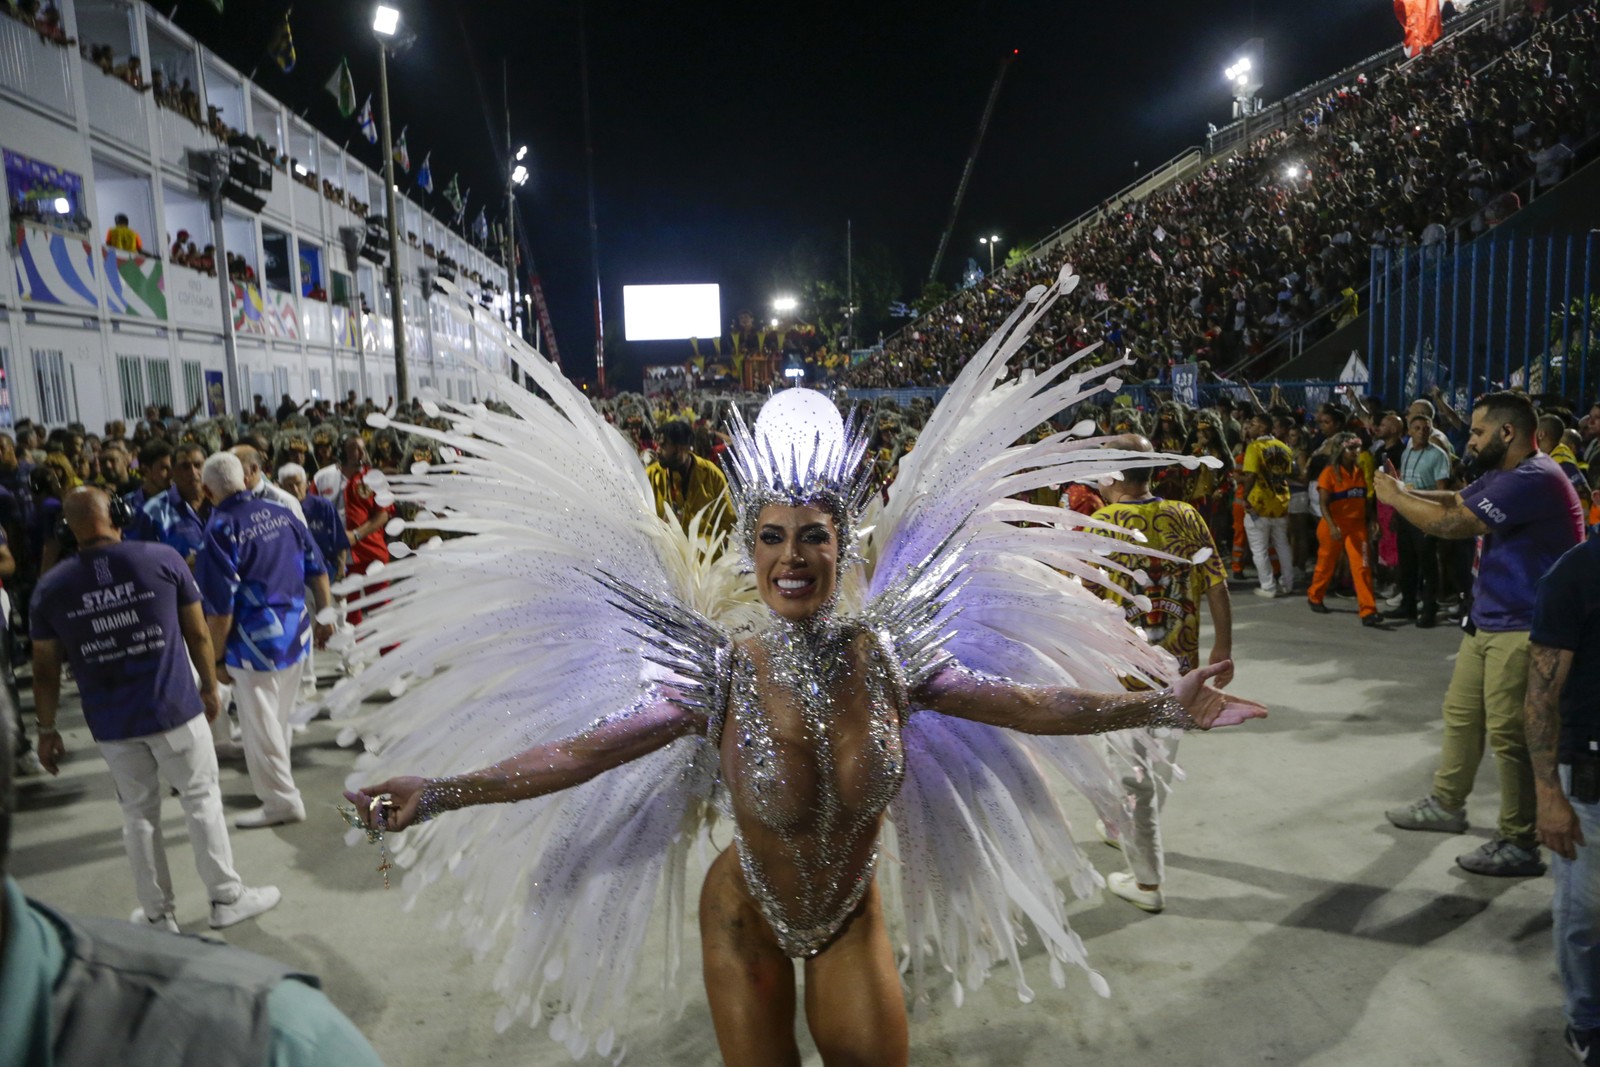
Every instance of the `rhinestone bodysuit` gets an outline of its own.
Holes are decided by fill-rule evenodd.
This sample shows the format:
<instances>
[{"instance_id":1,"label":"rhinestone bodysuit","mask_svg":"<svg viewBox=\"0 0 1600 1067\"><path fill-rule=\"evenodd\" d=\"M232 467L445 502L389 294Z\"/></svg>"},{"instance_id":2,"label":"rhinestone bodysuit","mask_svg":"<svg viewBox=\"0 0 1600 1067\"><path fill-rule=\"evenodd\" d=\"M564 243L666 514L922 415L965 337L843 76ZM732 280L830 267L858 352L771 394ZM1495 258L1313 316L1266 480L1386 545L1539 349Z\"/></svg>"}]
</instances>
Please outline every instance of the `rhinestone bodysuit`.
<instances>
[{"instance_id":1,"label":"rhinestone bodysuit","mask_svg":"<svg viewBox=\"0 0 1600 1067\"><path fill-rule=\"evenodd\" d=\"M905 771L900 729L909 701L889 640L856 620L835 621L828 616L799 623L776 620L772 628L733 653L726 720L712 719L708 737L720 753L723 795L733 817L735 849L746 886L788 956L814 957L832 941L862 899L874 878L881 815L900 789Z\"/></svg>"}]
</instances>

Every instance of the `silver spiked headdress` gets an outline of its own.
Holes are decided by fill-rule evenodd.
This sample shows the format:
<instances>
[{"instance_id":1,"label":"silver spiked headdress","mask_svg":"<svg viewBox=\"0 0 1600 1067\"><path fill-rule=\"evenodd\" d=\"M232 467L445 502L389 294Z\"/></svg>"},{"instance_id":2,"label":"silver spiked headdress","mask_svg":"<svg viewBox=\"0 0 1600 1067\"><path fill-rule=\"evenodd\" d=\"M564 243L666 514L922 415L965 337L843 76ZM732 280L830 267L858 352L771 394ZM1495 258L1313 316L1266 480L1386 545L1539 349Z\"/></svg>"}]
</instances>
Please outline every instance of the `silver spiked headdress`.
<instances>
[{"instance_id":1,"label":"silver spiked headdress","mask_svg":"<svg viewBox=\"0 0 1600 1067\"><path fill-rule=\"evenodd\" d=\"M862 462L868 445L868 431L853 411L848 421L842 418L832 401L816 390L793 388L776 393L763 405L752 430L735 407L729 425L731 437L727 474L737 522L736 540L747 557L752 556L759 514L766 505L813 506L828 511L833 516L840 543L840 565L858 560L858 521L871 486L873 466Z\"/></svg>"}]
</instances>

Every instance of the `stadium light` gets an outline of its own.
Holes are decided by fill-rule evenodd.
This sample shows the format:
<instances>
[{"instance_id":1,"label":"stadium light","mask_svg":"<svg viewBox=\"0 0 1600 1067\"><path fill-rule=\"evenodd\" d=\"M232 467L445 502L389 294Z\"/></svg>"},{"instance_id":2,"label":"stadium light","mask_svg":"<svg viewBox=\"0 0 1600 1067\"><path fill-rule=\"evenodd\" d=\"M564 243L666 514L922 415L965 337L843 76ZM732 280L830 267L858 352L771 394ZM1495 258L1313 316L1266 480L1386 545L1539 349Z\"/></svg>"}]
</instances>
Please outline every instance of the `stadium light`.
<instances>
[{"instance_id":1,"label":"stadium light","mask_svg":"<svg viewBox=\"0 0 1600 1067\"><path fill-rule=\"evenodd\" d=\"M797 309L798 305L798 299L790 296L775 297L772 301L772 309L779 312L791 312ZM774 320L773 325L777 325L777 320Z\"/></svg>"},{"instance_id":2,"label":"stadium light","mask_svg":"<svg viewBox=\"0 0 1600 1067\"><path fill-rule=\"evenodd\" d=\"M774 318L769 321L771 321L771 325L774 329L779 326L779 319Z\"/></svg>"},{"instance_id":3,"label":"stadium light","mask_svg":"<svg viewBox=\"0 0 1600 1067\"><path fill-rule=\"evenodd\" d=\"M399 36L400 14L399 9L379 3L374 10L373 30L379 44L380 102L380 126L385 186L385 216L390 252L387 266L389 279L393 354L395 363L396 403L403 406L409 402L410 391L401 271L397 194L394 172L395 165L387 71L387 59L391 50L398 52L409 46L415 35Z\"/></svg>"},{"instance_id":4,"label":"stadium light","mask_svg":"<svg viewBox=\"0 0 1600 1067\"><path fill-rule=\"evenodd\" d=\"M979 243L987 246L989 257L989 273L993 274L994 268L994 255L995 249L1001 239L998 235L991 235L987 237L979 237Z\"/></svg>"},{"instance_id":5,"label":"stadium light","mask_svg":"<svg viewBox=\"0 0 1600 1067\"><path fill-rule=\"evenodd\" d=\"M1295 180L1301 176L1301 168L1297 165L1291 164L1285 167L1284 173L1286 178L1290 180Z\"/></svg>"},{"instance_id":6,"label":"stadium light","mask_svg":"<svg viewBox=\"0 0 1600 1067\"><path fill-rule=\"evenodd\" d=\"M526 157L528 150L527 145L519 147L515 156L515 161L520 161Z\"/></svg>"},{"instance_id":7,"label":"stadium light","mask_svg":"<svg viewBox=\"0 0 1600 1067\"><path fill-rule=\"evenodd\" d=\"M512 170L511 179L512 183L517 186L523 186L527 181L529 176L529 172L526 166L519 164Z\"/></svg>"}]
</instances>

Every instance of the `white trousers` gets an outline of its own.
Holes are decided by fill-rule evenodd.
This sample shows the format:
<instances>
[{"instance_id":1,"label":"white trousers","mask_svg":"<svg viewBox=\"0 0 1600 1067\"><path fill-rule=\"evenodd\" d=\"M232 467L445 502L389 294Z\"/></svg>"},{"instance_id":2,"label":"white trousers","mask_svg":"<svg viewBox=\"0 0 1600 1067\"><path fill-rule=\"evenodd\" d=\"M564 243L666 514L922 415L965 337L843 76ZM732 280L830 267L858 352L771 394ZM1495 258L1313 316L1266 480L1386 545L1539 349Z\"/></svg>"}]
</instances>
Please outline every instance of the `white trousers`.
<instances>
[{"instance_id":1,"label":"white trousers","mask_svg":"<svg viewBox=\"0 0 1600 1067\"><path fill-rule=\"evenodd\" d=\"M230 666L228 670L233 679L233 693L242 732L242 741L251 783L268 816L304 816L304 805L291 773L290 755L292 743L291 714L294 709L305 659L289 667L269 672Z\"/></svg>"},{"instance_id":2,"label":"white trousers","mask_svg":"<svg viewBox=\"0 0 1600 1067\"><path fill-rule=\"evenodd\" d=\"M318 691L317 681L316 652L315 647L308 647L301 679L301 696L307 703L316 704ZM305 590L305 601L308 612L314 613L315 596L309 586Z\"/></svg>"},{"instance_id":3,"label":"white trousers","mask_svg":"<svg viewBox=\"0 0 1600 1067\"><path fill-rule=\"evenodd\" d=\"M1147 766L1121 779L1134 801L1132 837L1121 841L1124 855L1138 884L1160 886L1164 880L1164 853L1160 831L1159 814L1170 791L1172 768L1180 737L1175 733L1171 737L1154 739L1162 748L1162 752L1150 754L1142 743L1135 742L1135 749L1141 757L1155 756L1154 767Z\"/></svg>"},{"instance_id":4,"label":"white trousers","mask_svg":"<svg viewBox=\"0 0 1600 1067\"><path fill-rule=\"evenodd\" d=\"M110 770L124 818L123 841L132 867L137 897L148 918L172 912L174 898L160 824L163 776L177 790L198 872L213 902L232 903L244 888L236 872L221 802L217 761L205 716L199 715L166 732L131 739L97 742Z\"/></svg>"},{"instance_id":5,"label":"white trousers","mask_svg":"<svg viewBox=\"0 0 1600 1067\"><path fill-rule=\"evenodd\" d=\"M1281 574L1281 592L1293 592L1294 576L1292 566L1293 558L1288 535L1288 516L1264 517L1249 512L1245 516L1245 529L1253 560L1257 569L1260 588L1268 590L1279 588L1274 584L1272 561L1268 553L1269 542L1276 553Z\"/></svg>"}]
</instances>

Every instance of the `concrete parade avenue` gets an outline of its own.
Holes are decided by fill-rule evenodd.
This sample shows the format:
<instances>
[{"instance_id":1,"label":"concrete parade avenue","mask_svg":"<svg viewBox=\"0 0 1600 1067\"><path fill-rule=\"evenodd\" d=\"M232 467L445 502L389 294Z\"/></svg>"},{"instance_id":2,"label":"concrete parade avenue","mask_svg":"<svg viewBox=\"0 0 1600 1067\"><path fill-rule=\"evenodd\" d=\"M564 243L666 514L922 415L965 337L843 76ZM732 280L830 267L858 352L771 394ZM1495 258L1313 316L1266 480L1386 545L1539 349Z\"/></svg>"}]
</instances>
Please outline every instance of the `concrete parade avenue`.
<instances>
[{"instance_id":1,"label":"concrete parade avenue","mask_svg":"<svg viewBox=\"0 0 1600 1067\"><path fill-rule=\"evenodd\" d=\"M1150 916L1107 894L1070 905L1071 921L1114 994L1103 1001L1076 968L1058 991L1037 945L1022 948L1035 1003L1023 1005L1007 965L955 1008L948 982L936 982L932 1008L911 1023L912 1062L919 1065L1223 1064L1538 1067L1567 1063L1551 938L1551 878L1495 879L1466 873L1453 861L1492 835L1499 800L1491 758L1481 767L1464 836L1392 829L1382 813L1427 794L1440 747L1440 705L1460 637L1455 628L1371 630L1358 626L1355 601L1330 598L1331 616L1310 614L1301 595L1267 602L1234 582L1236 691L1269 704L1271 719L1186 740L1179 755L1189 780L1177 784L1162 821L1168 864L1165 913ZM400 889L383 890L376 848L345 845L346 827L334 809L356 753L336 744L337 728L323 719L297 739L293 764L310 813L305 823L264 830L231 830L238 870L248 885L277 884L284 902L258 919L220 932L224 940L313 973L392 1067L474 1064L570 1064L565 1048L520 1023L497 1035L492 960L479 965L438 922L455 904L452 886L435 886L407 913ZM136 904L112 782L72 698L59 719L70 754L59 778L22 778L9 869L29 895L70 912L126 918ZM685 937L684 1012L630 1034L629 1064L702 1066L719 1060L699 976L698 937ZM167 798L162 821L183 930L207 935L205 902L176 799ZM1071 790L1061 793L1079 842L1104 874L1123 869L1120 854L1098 841L1088 804ZM256 806L242 762L223 762L222 792L230 819ZM649 1018L660 1003L659 991L640 982L639 1016ZM820 1063L801 1018L797 1025L807 1067ZM701 873L691 869L690 923ZM32 699L23 691L30 737Z\"/></svg>"}]
</instances>

